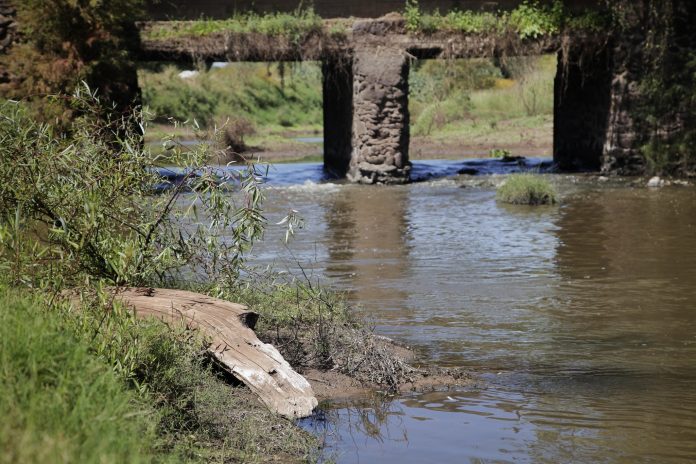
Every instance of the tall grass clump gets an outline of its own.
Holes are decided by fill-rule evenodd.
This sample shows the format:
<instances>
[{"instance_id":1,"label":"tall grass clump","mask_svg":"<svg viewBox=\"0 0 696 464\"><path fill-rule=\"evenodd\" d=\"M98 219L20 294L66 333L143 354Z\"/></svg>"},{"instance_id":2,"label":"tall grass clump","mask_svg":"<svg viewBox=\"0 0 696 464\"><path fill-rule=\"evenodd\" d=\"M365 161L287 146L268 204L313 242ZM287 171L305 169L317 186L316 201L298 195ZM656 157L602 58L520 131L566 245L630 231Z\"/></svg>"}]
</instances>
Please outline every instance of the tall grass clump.
<instances>
[{"instance_id":1,"label":"tall grass clump","mask_svg":"<svg viewBox=\"0 0 696 464\"><path fill-rule=\"evenodd\" d=\"M497 200L506 203L524 205L549 205L556 204L558 201L556 190L550 182L539 175L529 174L513 174L499 187L496 193Z\"/></svg>"}]
</instances>

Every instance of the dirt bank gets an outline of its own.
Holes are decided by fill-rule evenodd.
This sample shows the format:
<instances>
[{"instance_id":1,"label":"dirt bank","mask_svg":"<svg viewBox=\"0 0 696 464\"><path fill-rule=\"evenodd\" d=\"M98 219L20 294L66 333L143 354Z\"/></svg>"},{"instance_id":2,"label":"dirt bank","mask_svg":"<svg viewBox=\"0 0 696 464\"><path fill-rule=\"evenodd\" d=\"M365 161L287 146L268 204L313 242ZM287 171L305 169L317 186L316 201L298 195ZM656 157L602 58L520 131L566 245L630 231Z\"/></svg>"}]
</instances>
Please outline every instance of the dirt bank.
<instances>
[{"instance_id":1,"label":"dirt bank","mask_svg":"<svg viewBox=\"0 0 696 464\"><path fill-rule=\"evenodd\" d=\"M399 384L397 391L402 393L409 392L424 392L436 390L444 390L472 385L473 381L470 374L460 369L448 369L430 366L423 360L419 360L413 350L379 335L374 335L382 345L386 347L390 355L399 360L413 369ZM385 386L372 382L366 382L350 375L333 370L325 370L313 368L302 373L310 383L318 400L323 401L329 400L333 401L357 399L372 395L376 392L385 392Z\"/></svg>"},{"instance_id":2,"label":"dirt bank","mask_svg":"<svg viewBox=\"0 0 696 464\"><path fill-rule=\"evenodd\" d=\"M439 159L487 158L493 148L505 150L516 155L539 157L552 155L552 145L549 137L537 137L515 142L510 142L495 144L492 139L488 142L484 141L468 142L457 139L445 140L447 139L417 138L412 139L410 146L410 161ZM323 149L321 143L313 143L299 144L293 143L284 147L280 145L258 148L243 154L249 159L272 163L303 162L323 162Z\"/></svg>"}]
</instances>

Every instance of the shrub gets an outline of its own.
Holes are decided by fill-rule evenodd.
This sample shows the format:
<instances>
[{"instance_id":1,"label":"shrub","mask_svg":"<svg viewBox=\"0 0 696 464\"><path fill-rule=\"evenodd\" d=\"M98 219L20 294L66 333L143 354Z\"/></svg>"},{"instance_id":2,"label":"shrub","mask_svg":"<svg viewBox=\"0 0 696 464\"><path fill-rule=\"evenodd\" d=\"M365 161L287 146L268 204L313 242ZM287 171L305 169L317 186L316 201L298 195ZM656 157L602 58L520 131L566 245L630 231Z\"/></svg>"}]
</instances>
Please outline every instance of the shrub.
<instances>
[{"instance_id":1,"label":"shrub","mask_svg":"<svg viewBox=\"0 0 696 464\"><path fill-rule=\"evenodd\" d=\"M131 128L145 123L140 116L104 120L93 115L102 113L98 99L84 89L71 98L65 97L82 116L71 124L69 137L57 137L55 128L32 119L22 105L9 102L0 105L0 257L0 270L9 274L15 283L31 286L63 279L73 285L90 279L103 280L111 284L164 284L180 278L207 278L220 283L236 277L246 252L263 232L264 218L259 208L264 196L258 187L259 177L253 166L239 170L207 167L208 147L204 145L188 150L169 139L164 142L171 163L181 166L179 174L172 172L169 178L161 176L150 153L142 148L142 136ZM229 189L241 189L242 207L236 205ZM153 187L159 184L167 192L154 196ZM181 221L190 222L190 227L182 228Z\"/></svg>"},{"instance_id":2,"label":"shrub","mask_svg":"<svg viewBox=\"0 0 696 464\"><path fill-rule=\"evenodd\" d=\"M243 117L236 117L223 122L221 126L222 134L222 143L225 149L237 154L242 153L248 149L245 140L246 137L254 135L256 133L256 129L254 123L248 119Z\"/></svg>"},{"instance_id":3,"label":"shrub","mask_svg":"<svg viewBox=\"0 0 696 464\"><path fill-rule=\"evenodd\" d=\"M510 13L509 20L510 25L519 35L521 39L534 38L559 32L564 14L564 8L562 2L557 0L553 2L552 6L542 6L537 2L530 2L525 0L516 8Z\"/></svg>"},{"instance_id":4,"label":"shrub","mask_svg":"<svg viewBox=\"0 0 696 464\"><path fill-rule=\"evenodd\" d=\"M557 203L557 194L551 183L545 179L537 175L527 174L516 174L511 176L498 188L496 196L499 201L512 204L533 205L538 205L553 204Z\"/></svg>"}]
</instances>

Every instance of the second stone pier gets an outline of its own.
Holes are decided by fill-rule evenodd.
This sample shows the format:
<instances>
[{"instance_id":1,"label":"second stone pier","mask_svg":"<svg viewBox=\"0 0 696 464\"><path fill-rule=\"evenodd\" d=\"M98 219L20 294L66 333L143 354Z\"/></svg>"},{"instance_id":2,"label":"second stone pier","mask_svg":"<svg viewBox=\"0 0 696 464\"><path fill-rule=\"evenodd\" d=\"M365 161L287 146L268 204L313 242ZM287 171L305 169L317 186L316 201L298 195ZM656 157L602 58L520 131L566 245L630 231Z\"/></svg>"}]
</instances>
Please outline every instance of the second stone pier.
<instances>
[{"instance_id":1,"label":"second stone pier","mask_svg":"<svg viewBox=\"0 0 696 464\"><path fill-rule=\"evenodd\" d=\"M391 184L408 182L411 167L408 157L409 135L408 87L409 59L403 50L385 47L371 47L356 50L353 63L353 110L352 133L352 152L347 176L350 181L367 184L383 183Z\"/></svg>"}]
</instances>

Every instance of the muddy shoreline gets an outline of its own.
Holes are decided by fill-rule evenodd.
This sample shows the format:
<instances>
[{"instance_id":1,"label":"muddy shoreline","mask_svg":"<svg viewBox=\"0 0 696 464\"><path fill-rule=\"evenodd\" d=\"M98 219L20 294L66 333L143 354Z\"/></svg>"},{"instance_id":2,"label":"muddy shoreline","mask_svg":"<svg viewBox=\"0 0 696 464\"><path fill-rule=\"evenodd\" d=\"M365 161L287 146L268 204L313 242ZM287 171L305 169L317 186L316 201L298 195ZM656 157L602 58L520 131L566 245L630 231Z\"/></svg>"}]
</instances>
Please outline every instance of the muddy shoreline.
<instances>
[{"instance_id":1,"label":"muddy shoreline","mask_svg":"<svg viewBox=\"0 0 696 464\"><path fill-rule=\"evenodd\" d=\"M480 143L464 143L455 140L448 141L419 138L413 138L410 148L410 161L441 159L489 158L492 146L516 155L537 157L552 156L552 146L544 140L530 141L509 144L495 145ZM282 148L274 147L251 149L241 155L249 160L273 163L304 162L321 162L323 158L323 148L321 143L309 143L301 144L294 143L286 145ZM227 162L232 159L223 160L218 162Z\"/></svg>"},{"instance_id":2,"label":"muddy shoreline","mask_svg":"<svg viewBox=\"0 0 696 464\"><path fill-rule=\"evenodd\" d=\"M385 386L372 383L366 383L348 375L332 370L309 369L302 374L310 383L317 398L320 402L341 402L361 399L378 393L400 394L411 392L423 393L437 390L443 391L470 386L474 383L472 375L468 372L461 369L445 368L427 365L427 360L417 359L414 351L410 348L389 340L389 345L392 355L415 367L416 371L405 381L400 383L396 392L385 390Z\"/></svg>"}]
</instances>

